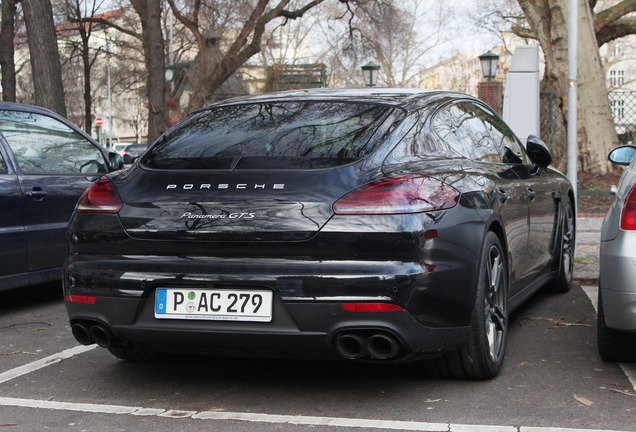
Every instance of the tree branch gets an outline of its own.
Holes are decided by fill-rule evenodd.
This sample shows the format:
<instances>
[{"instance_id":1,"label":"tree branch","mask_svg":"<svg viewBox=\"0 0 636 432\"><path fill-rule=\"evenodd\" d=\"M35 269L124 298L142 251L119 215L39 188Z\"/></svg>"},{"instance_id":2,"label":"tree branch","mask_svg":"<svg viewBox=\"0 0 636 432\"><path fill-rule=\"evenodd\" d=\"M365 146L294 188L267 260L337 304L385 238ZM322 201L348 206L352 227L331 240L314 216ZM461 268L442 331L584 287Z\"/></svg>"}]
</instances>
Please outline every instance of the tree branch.
<instances>
[{"instance_id":1,"label":"tree branch","mask_svg":"<svg viewBox=\"0 0 636 432\"><path fill-rule=\"evenodd\" d=\"M596 14L594 18L594 25L596 33L597 33L607 26L612 24L631 12L636 12L636 0L623 0L623 1Z\"/></svg>"},{"instance_id":2,"label":"tree branch","mask_svg":"<svg viewBox=\"0 0 636 432\"><path fill-rule=\"evenodd\" d=\"M611 24L604 27L599 31L596 32L596 38L599 47L606 43L627 35L636 34L636 17L634 18L623 18Z\"/></svg>"},{"instance_id":3,"label":"tree branch","mask_svg":"<svg viewBox=\"0 0 636 432\"><path fill-rule=\"evenodd\" d=\"M513 24L511 27L511 31L516 35L522 38L529 39L538 39L536 33L531 29L517 24Z\"/></svg>"},{"instance_id":4,"label":"tree branch","mask_svg":"<svg viewBox=\"0 0 636 432\"><path fill-rule=\"evenodd\" d=\"M138 33L128 29L123 28L109 21L102 18L97 18L91 17L93 18L83 18L79 19L73 18L70 19L71 22L80 23L99 23L115 29L121 32L129 35L143 41L142 35Z\"/></svg>"}]
</instances>

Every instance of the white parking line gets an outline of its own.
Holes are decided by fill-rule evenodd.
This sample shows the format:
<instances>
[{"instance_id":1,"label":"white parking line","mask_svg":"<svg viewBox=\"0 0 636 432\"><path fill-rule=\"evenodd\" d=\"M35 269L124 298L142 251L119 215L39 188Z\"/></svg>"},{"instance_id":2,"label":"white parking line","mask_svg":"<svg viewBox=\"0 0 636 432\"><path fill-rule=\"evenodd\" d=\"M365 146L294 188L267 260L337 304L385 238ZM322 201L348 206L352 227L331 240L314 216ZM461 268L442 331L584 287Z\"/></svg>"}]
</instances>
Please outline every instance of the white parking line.
<instances>
[{"instance_id":1,"label":"white parking line","mask_svg":"<svg viewBox=\"0 0 636 432\"><path fill-rule=\"evenodd\" d=\"M206 411L200 412L153 409L115 405L88 404L0 397L0 406L6 406L107 414L120 414L167 417L177 420L184 419L235 421L258 423L283 424L307 426L328 426L340 428L352 428L368 430L372 429L429 432L576 432L622 432L614 431L544 427L471 425L401 421L349 418L279 415L257 413Z\"/></svg>"},{"instance_id":2,"label":"white parking line","mask_svg":"<svg viewBox=\"0 0 636 432\"><path fill-rule=\"evenodd\" d=\"M0 375L0 384L7 382L20 376L28 374L32 372L50 365L58 363L65 359L66 359L93 349L97 347L96 345L85 346L81 345L44 358L36 361L10 370L1 374Z\"/></svg>"},{"instance_id":3,"label":"white parking line","mask_svg":"<svg viewBox=\"0 0 636 432\"><path fill-rule=\"evenodd\" d=\"M619 365L624 372L631 384L635 393L636 391L636 365L632 364L623 363L619 363ZM594 286L582 286L583 290L590 300L593 305L595 310L598 311L598 287Z\"/></svg>"}]
</instances>

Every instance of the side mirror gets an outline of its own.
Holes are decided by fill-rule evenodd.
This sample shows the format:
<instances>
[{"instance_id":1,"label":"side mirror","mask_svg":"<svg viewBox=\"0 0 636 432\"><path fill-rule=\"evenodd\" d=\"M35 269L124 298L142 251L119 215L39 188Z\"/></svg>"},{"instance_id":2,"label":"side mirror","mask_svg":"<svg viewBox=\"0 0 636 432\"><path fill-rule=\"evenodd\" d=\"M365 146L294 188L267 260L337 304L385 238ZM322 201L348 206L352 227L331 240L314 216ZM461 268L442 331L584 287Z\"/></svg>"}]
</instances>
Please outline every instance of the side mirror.
<instances>
[{"instance_id":1,"label":"side mirror","mask_svg":"<svg viewBox=\"0 0 636 432\"><path fill-rule=\"evenodd\" d=\"M547 168L552 161L552 156L550 151L543 141L537 137L533 135L529 135L527 141L526 147L528 156L532 162L541 168Z\"/></svg>"},{"instance_id":2,"label":"side mirror","mask_svg":"<svg viewBox=\"0 0 636 432\"><path fill-rule=\"evenodd\" d=\"M114 152L109 152L108 156L109 158L109 169L112 171L121 170L124 166L124 162L122 157L120 153Z\"/></svg>"},{"instance_id":3,"label":"side mirror","mask_svg":"<svg viewBox=\"0 0 636 432\"><path fill-rule=\"evenodd\" d=\"M621 165L629 165L633 158L636 153L636 147L632 145L624 145L615 148L609 152L608 159L612 162Z\"/></svg>"}]
</instances>

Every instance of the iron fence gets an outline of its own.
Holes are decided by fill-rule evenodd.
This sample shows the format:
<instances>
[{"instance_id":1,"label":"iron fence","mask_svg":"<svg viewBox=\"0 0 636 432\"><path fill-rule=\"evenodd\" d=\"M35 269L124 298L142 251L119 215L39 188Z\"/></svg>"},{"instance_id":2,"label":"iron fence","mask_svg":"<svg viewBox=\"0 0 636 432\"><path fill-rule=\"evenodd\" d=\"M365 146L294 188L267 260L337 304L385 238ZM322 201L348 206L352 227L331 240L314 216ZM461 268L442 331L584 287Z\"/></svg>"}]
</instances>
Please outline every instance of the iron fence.
<instances>
[{"instance_id":1,"label":"iron fence","mask_svg":"<svg viewBox=\"0 0 636 432\"><path fill-rule=\"evenodd\" d=\"M561 115L561 111L554 93L541 93L540 106L540 129L541 137L546 144L550 147L551 151L557 154L562 150L567 149L567 131L562 120L560 120ZM614 120L617 134L621 143L633 142L636 135L636 91L609 91L608 96L610 107Z\"/></svg>"},{"instance_id":2,"label":"iron fence","mask_svg":"<svg viewBox=\"0 0 636 432\"><path fill-rule=\"evenodd\" d=\"M608 95L610 106L615 123L618 136L621 143L633 142L636 131L636 91L609 91Z\"/></svg>"},{"instance_id":3,"label":"iron fence","mask_svg":"<svg viewBox=\"0 0 636 432\"><path fill-rule=\"evenodd\" d=\"M540 95L540 129L541 139L547 144L554 156L566 154L567 144L567 132L562 117L562 112L559 106L555 93L542 92Z\"/></svg>"}]
</instances>

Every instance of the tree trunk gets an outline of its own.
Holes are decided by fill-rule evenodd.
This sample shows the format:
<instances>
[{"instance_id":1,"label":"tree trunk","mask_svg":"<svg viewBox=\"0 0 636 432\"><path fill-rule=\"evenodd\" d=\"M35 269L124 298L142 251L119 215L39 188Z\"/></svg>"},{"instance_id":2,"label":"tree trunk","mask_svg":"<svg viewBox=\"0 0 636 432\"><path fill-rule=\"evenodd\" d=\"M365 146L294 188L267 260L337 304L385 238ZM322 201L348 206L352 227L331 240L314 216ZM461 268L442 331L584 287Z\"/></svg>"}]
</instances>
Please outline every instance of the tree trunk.
<instances>
[{"instance_id":1,"label":"tree trunk","mask_svg":"<svg viewBox=\"0 0 636 432\"><path fill-rule=\"evenodd\" d=\"M1 5L1 11L2 15L0 39L0 66L2 73L2 77L1 81L2 87L2 100L16 102L16 76L14 56L15 7L15 0L4 0Z\"/></svg>"},{"instance_id":2,"label":"tree trunk","mask_svg":"<svg viewBox=\"0 0 636 432\"><path fill-rule=\"evenodd\" d=\"M66 118L66 110L60 60L50 0L30 0L22 2L25 22L26 24L36 104L52 110Z\"/></svg>"},{"instance_id":3,"label":"tree trunk","mask_svg":"<svg viewBox=\"0 0 636 432\"><path fill-rule=\"evenodd\" d=\"M592 14L587 0L578 0L579 6L579 37L578 41L579 49L579 87L578 91L580 119L585 129L585 135L587 139L582 141L580 152L581 165L580 169L604 175L611 167L607 159L608 152L619 143L607 95L605 72L600 58L593 22ZM592 46L596 49L588 49Z\"/></svg>"},{"instance_id":4,"label":"tree trunk","mask_svg":"<svg viewBox=\"0 0 636 432\"><path fill-rule=\"evenodd\" d=\"M92 116L92 102L91 79L91 67L89 47L89 37L85 29L80 28L80 34L82 42L81 51L84 73L84 130L90 135L92 132L92 125L93 121ZM81 27L85 26L82 22Z\"/></svg>"},{"instance_id":5,"label":"tree trunk","mask_svg":"<svg viewBox=\"0 0 636 432\"><path fill-rule=\"evenodd\" d=\"M166 125L164 117L165 97L165 88L164 71L165 67L164 48L164 40L161 25L161 2L157 0L131 0L133 7L139 16L142 24L144 54L147 72L147 85L146 90L148 102L148 145L155 141L166 129Z\"/></svg>"}]
</instances>

